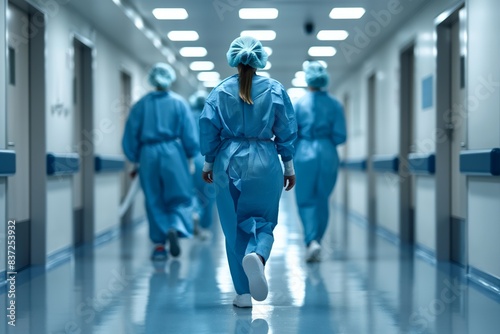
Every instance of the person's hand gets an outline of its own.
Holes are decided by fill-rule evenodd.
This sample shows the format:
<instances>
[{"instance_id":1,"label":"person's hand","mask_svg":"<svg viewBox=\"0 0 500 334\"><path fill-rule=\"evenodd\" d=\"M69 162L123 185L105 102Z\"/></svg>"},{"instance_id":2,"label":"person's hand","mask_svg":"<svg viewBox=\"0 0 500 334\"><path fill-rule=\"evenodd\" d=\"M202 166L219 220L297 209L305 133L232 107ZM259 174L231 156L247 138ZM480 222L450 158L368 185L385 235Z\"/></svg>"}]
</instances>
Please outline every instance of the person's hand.
<instances>
[{"instance_id":1,"label":"person's hand","mask_svg":"<svg viewBox=\"0 0 500 334\"><path fill-rule=\"evenodd\" d=\"M296 177L295 175L291 175L289 176L284 176L284 187L286 187L285 190L288 191L292 189L295 185L296 181Z\"/></svg>"},{"instance_id":2,"label":"person's hand","mask_svg":"<svg viewBox=\"0 0 500 334\"><path fill-rule=\"evenodd\" d=\"M135 169L133 170L129 173L129 174L132 179L136 177L138 171L139 170Z\"/></svg>"},{"instance_id":3,"label":"person's hand","mask_svg":"<svg viewBox=\"0 0 500 334\"><path fill-rule=\"evenodd\" d=\"M202 177L205 182L210 184L213 183L213 170L206 172L202 172Z\"/></svg>"}]
</instances>

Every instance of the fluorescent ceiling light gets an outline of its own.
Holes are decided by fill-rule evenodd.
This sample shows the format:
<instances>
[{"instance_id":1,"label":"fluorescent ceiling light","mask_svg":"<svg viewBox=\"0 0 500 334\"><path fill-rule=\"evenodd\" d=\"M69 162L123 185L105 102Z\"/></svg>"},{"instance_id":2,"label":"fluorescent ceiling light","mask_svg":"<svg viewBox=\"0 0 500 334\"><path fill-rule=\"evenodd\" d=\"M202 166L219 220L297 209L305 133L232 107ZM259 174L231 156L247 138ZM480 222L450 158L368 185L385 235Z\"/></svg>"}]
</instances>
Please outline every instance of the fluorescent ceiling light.
<instances>
[{"instance_id":1,"label":"fluorescent ceiling light","mask_svg":"<svg viewBox=\"0 0 500 334\"><path fill-rule=\"evenodd\" d=\"M337 50L333 47L329 46L313 46L315 47L310 47L308 51L308 54L313 57L330 57L335 55Z\"/></svg>"},{"instance_id":2,"label":"fluorescent ceiling light","mask_svg":"<svg viewBox=\"0 0 500 334\"><path fill-rule=\"evenodd\" d=\"M263 70L267 70L271 69L272 65L271 62L267 61L266 65L263 69Z\"/></svg>"},{"instance_id":3,"label":"fluorescent ceiling light","mask_svg":"<svg viewBox=\"0 0 500 334\"><path fill-rule=\"evenodd\" d=\"M295 73L295 78L304 79L305 81L305 72L303 71L299 71Z\"/></svg>"},{"instance_id":4,"label":"fluorescent ceiling light","mask_svg":"<svg viewBox=\"0 0 500 334\"><path fill-rule=\"evenodd\" d=\"M361 7L345 7L343 8L333 8L329 15L331 19L358 19L362 17L365 13L365 9Z\"/></svg>"},{"instance_id":5,"label":"fluorescent ceiling light","mask_svg":"<svg viewBox=\"0 0 500 334\"><path fill-rule=\"evenodd\" d=\"M272 48L265 46L263 47L265 51L268 55L269 57L273 52Z\"/></svg>"},{"instance_id":6,"label":"fluorescent ceiling light","mask_svg":"<svg viewBox=\"0 0 500 334\"><path fill-rule=\"evenodd\" d=\"M292 79L292 85L295 87L307 87L307 83L304 77L302 80L301 78L297 78Z\"/></svg>"},{"instance_id":7,"label":"fluorescent ceiling light","mask_svg":"<svg viewBox=\"0 0 500 334\"><path fill-rule=\"evenodd\" d=\"M142 30L144 28L144 24L142 19L141 17L137 17L134 19L134 23L136 27L140 30Z\"/></svg>"},{"instance_id":8,"label":"fluorescent ceiling light","mask_svg":"<svg viewBox=\"0 0 500 334\"><path fill-rule=\"evenodd\" d=\"M348 36L349 35L347 31L343 30L322 30L318 32L317 37L318 40L327 41L336 41L345 40Z\"/></svg>"},{"instance_id":9,"label":"fluorescent ceiling light","mask_svg":"<svg viewBox=\"0 0 500 334\"><path fill-rule=\"evenodd\" d=\"M278 16L278 10L275 8L243 8L239 10L239 17L242 19L276 19Z\"/></svg>"},{"instance_id":10,"label":"fluorescent ceiling light","mask_svg":"<svg viewBox=\"0 0 500 334\"><path fill-rule=\"evenodd\" d=\"M197 77L199 81L216 81L220 79L220 74L217 72L213 71L211 72L202 72L198 73Z\"/></svg>"},{"instance_id":11,"label":"fluorescent ceiling light","mask_svg":"<svg viewBox=\"0 0 500 334\"><path fill-rule=\"evenodd\" d=\"M203 57L207 55L207 50L203 47L184 47L179 50L180 54L184 57Z\"/></svg>"},{"instance_id":12,"label":"fluorescent ceiling light","mask_svg":"<svg viewBox=\"0 0 500 334\"><path fill-rule=\"evenodd\" d=\"M209 71L214 69L214 63L210 61L195 61L190 64L190 69L194 71Z\"/></svg>"},{"instance_id":13,"label":"fluorescent ceiling light","mask_svg":"<svg viewBox=\"0 0 500 334\"><path fill-rule=\"evenodd\" d=\"M196 31L188 30L185 30L181 31L171 31L167 34L168 38L172 41L195 41L199 39L199 35Z\"/></svg>"},{"instance_id":14,"label":"fluorescent ceiling light","mask_svg":"<svg viewBox=\"0 0 500 334\"><path fill-rule=\"evenodd\" d=\"M261 41L270 41L275 39L276 37L276 32L272 30L246 30L241 32L240 36L251 36Z\"/></svg>"},{"instance_id":15,"label":"fluorescent ceiling light","mask_svg":"<svg viewBox=\"0 0 500 334\"><path fill-rule=\"evenodd\" d=\"M288 96L289 94L290 99L295 100L301 97L306 94L307 91L303 88L290 88L287 90Z\"/></svg>"},{"instance_id":16,"label":"fluorescent ceiling light","mask_svg":"<svg viewBox=\"0 0 500 334\"><path fill-rule=\"evenodd\" d=\"M203 85L208 88L212 88L217 86L220 82L220 80L215 80L217 81L207 81L203 82Z\"/></svg>"},{"instance_id":17,"label":"fluorescent ceiling light","mask_svg":"<svg viewBox=\"0 0 500 334\"><path fill-rule=\"evenodd\" d=\"M318 62L325 68L329 67L328 66L328 65L325 61L321 60L313 60ZM308 65L309 61L304 61L303 66L302 68L306 68Z\"/></svg>"},{"instance_id":18,"label":"fluorescent ceiling light","mask_svg":"<svg viewBox=\"0 0 500 334\"><path fill-rule=\"evenodd\" d=\"M188 14L185 8L155 8L152 12L156 19L161 20L183 20L188 18Z\"/></svg>"},{"instance_id":19,"label":"fluorescent ceiling light","mask_svg":"<svg viewBox=\"0 0 500 334\"><path fill-rule=\"evenodd\" d=\"M257 71L259 72L256 72L257 75L269 78L271 77L269 73L267 72Z\"/></svg>"}]
</instances>

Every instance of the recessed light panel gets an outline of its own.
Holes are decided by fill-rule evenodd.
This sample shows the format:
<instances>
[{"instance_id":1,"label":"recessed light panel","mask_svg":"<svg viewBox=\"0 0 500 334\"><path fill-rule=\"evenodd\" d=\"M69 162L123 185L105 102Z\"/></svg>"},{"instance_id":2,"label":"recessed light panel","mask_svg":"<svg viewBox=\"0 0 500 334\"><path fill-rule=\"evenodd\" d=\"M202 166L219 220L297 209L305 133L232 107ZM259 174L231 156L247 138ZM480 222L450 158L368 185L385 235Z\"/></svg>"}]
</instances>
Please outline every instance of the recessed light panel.
<instances>
[{"instance_id":1,"label":"recessed light panel","mask_svg":"<svg viewBox=\"0 0 500 334\"><path fill-rule=\"evenodd\" d=\"M214 69L214 63L210 61L195 61L190 64L190 69L194 71L210 71Z\"/></svg>"},{"instance_id":2,"label":"recessed light panel","mask_svg":"<svg viewBox=\"0 0 500 334\"><path fill-rule=\"evenodd\" d=\"M203 57L207 55L207 50L203 47L184 47L180 49L179 52L183 57Z\"/></svg>"},{"instance_id":3,"label":"recessed light panel","mask_svg":"<svg viewBox=\"0 0 500 334\"><path fill-rule=\"evenodd\" d=\"M360 19L365 13L365 9L361 7L341 7L337 8L333 8L329 15L331 19Z\"/></svg>"},{"instance_id":4,"label":"recessed light panel","mask_svg":"<svg viewBox=\"0 0 500 334\"><path fill-rule=\"evenodd\" d=\"M272 30L246 30L241 32L240 36L251 36L261 41L270 41L275 39L276 37L276 32Z\"/></svg>"},{"instance_id":5,"label":"recessed light panel","mask_svg":"<svg viewBox=\"0 0 500 334\"><path fill-rule=\"evenodd\" d=\"M278 16L279 11L275 8L243 8L239 10L239 15L241 19L276 19Z\"/></svg>"},{"instance_id":6,"label":"recessed light panel","mask_svg":"<svg viewBox=\"0 0 500 334\"><path fill-rule=\"evenodd\" d=\"M172 41L195 41L199 39L199 35L196 31L188 30L184 30L180 31L171 31L167 34L168 38Z\"/></svg>"},{"instance_id":7,"label":"recessed light panel","mask_svg":"<svg viewBox=\"0 0 500 334\"><path fill-rule=\"evenodd\" d=\"M348 36L349 35L347 31L343 30L322 30L318 32L317 37L318 40L327 41L338 41L345 40Z\"/></svg>"},{"instance_id":8,"label":"recessed light panel","mask_svg":"<svg viewBox=\"0 0 500 334\"><path fill-rule=\"evenodd\" d=\"M331 57L335 55L337 50L333 47L329 46L315 46L310 48L309 47L308 53L310 56L315 57Z\"/></svg>"},{"instance_id":9,"label":"recessed light panel","mask_svg":"<svg viewBox=\"0 0 500 334\"><path fill-rule=\"evenodd\" d=\"M183 20L188 18L188 14L185 8L155 8L152 12L156 19L161 20Z\"/></svg>"}]
</instances>

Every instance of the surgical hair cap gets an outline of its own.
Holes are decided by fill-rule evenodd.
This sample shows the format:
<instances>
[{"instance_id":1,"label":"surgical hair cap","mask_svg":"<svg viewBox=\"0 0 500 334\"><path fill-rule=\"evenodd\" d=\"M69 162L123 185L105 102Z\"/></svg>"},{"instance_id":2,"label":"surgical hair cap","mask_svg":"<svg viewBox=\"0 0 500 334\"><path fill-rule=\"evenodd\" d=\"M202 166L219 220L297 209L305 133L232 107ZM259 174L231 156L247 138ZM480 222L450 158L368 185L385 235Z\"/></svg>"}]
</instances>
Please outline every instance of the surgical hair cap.
<instances>
[{"instance_id":1,"label":"surgical hair cap","mask_svg":"<svg viewBox=\"0 0 500 334\"><path fill-rule=\"evenodd\" d=\"M235 39L231 44L227 53L227 58L228 64L232 67L236 67L240 64L242 64L261 69L265 67L267 62L268 55L263 48L261 42L253 37L247 36L243 36Z\"/></svg>"},{"instance_id":2,"label":"surgical hair cap","mask_svg":"<svg viewBox=\"0 0 500 334\"><path fill-rule=\"evenodd\" d=\"M190 96L189 101L191 108L195 110L202 110L204 107L206 99L208 94L204 91L203 90L199 90L192 95Z\"/></svg>"},{"instance_id":3,"label":"surgical hair cap","mask_svg":"<svg viewBox=\"0 0 500 334\"><path fill-rule=\"evenodd\" d=\"M316 61L311 61L306 65L304 69L305 73L305 78L308 86L315 88L322 88L327 86L329 82L329 76L327 72L325 67L320 63Z\"/></svg>"},{"instance_id":4,"label":"surgical hair cap","mask_svg":"<svg viewBox=\"0 0 500 334\"><path fill-rule=\"evenodd\" d=\"M169 88L176 79L176 75L174 69L169 65L165 63L157 63L152 68L149 73L149 83L153 86L158 88L165 89Z\"/></svg>"}]
</instances>

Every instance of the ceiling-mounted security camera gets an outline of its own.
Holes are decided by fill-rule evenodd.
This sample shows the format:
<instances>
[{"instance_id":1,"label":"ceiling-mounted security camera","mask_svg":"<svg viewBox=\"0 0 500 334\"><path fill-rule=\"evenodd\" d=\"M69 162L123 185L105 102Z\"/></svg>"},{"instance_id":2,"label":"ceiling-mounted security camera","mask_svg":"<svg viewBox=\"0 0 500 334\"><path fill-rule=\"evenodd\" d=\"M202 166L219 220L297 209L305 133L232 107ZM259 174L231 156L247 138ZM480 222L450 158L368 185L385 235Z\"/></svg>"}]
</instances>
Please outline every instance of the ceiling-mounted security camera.
<instances>
[{"instance_id":1,"label":"ceiling-mounted security camera","mask_svg":"<svg viewBox=\"0 0 500 334\"><path fill-rule=\"evenodd\" d=\"M311 22L306 22L304 25L304 29L306 34L309 35L313 34L314 30L314 24Z\"/></svg>"}]
</instances>

